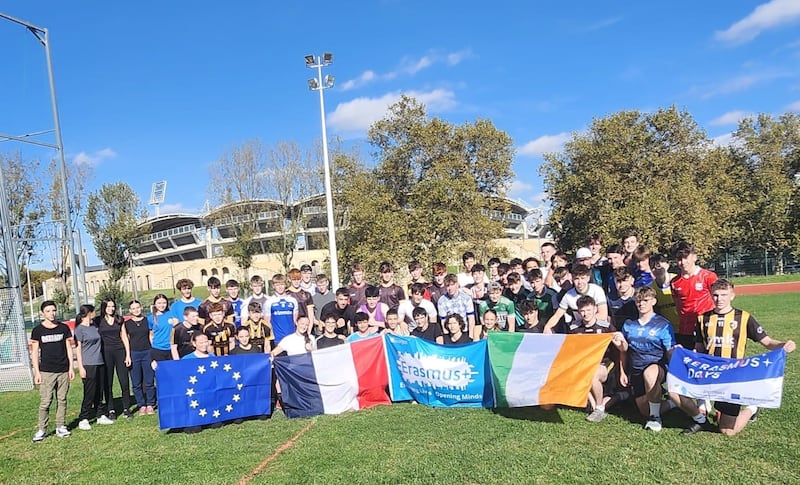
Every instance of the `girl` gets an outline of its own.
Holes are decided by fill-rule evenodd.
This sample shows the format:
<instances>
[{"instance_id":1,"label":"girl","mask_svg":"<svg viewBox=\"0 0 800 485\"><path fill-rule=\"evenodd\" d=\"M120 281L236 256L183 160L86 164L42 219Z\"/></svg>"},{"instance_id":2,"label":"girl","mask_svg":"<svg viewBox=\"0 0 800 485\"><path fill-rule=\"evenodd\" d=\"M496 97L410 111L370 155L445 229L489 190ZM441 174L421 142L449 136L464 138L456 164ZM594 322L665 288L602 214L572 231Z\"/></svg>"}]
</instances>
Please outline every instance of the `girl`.
<instances>
[{"instance_id":1,"label":"girl","mask_svg":"<svg viewBox=\"0 0 800 485\"><path fill-rule=\"evenodd\" d=\"M123 332L129 341L132 365L131 370L131 379L135 398L139 407L139 415L146 415L155 414L153 407L155 403L154 372L151 365L152 359L151 355L152 351L149 326L147 320L142 314L142 305L138 300L132 300L129 306L130 318L123 324Z\"/></svg>"},{"instance_id":2,"label":"girl","mask_svg":"<svg viewBox=\"0 0 800 485\"><path fill-rule=\"evenodd\" d=\"M295 326L295 332L283 338L271 352L272 356L277 356L284 352L289 356L294 355L302 354L316 349L315 341L309 335L310 321L308 317L302 316L297 319Z\"/></svg>"},{"instance_id":3,"label":"girl","mask_svg":"<svg viewBox=\"0 0 800 485\"><path fill-rule=\"evenodd\" d=\"M498 319L496 311L492 309L487 309L483 316L483 324L480 329L479 340L484 339L488 337L488 332L500 331L498 324Z\"/></svg>"},{"instance_id":4,"label":"girl","mask_svg":"<svg viewBox=\"0 0 800 485\"><path fill-rule=\"evenodd\" d=\"M449 333L444 336L444 345L457 345L471 343L472 341L468 334L464 333L462 330L464 323L463 317L459 314L450 314L445 319L445 324Z\"/></svg>"},{"instance_id":5,"label":"girl","mask_svg":"<svg viewBox=\"0 0 800 485\"><path fill-rule=\"evenodd\" d=\"M151 314L148 318L148 327L150 331L150 339L152 347L151 356L153 361L172 360L171 349L171 340L173 327L182 321L182 315L178 318L170 312L167 297L163 294L157 294L154 298L151 310Z\"/></svg>"},{"instance_id":6,"label":"girl","mask_svg":"<svg viewBox=\"0 0 800 485\"><path fill-rule=\"evenodd\" d=\"M130 402L130 389L128 368L131 362L128 337L122 332L124 319L116 313L116 303L110 298L105 298L101 304L101 315L95 318L95 322L102 340L103 352L103 358L106 369L106 377L103 388L103 395L105 402L105 406L108 410L108 417L113 420L117 417L113 399L113 379L115 370L120 383L122 393L123 415L126 419L132 417L129 410Z\"/></svg>"},{"instance_id":7,"label":"girl","mask_svg":"<svg viewBox=\"0 0 800 485\"><path fill-rule=\"evenodd\" d=\"M105 370L102 352L101 338L97 328L93 322L95 315L94 305L81 305L75 320L77 324L75 328L74 335L79 372L83 382L83 399L79 416L79 430L91 430L90 419L97 415L102 397L102 390L105 377ZM97 424L114 424L104 413L97 418Z\"/></svg>"},{"instance_id":8,"label":"girl","mask_svg":"<svg viewBox=\"0 0 800 485\"><path fill-rule=\"evenodd\" d=\"M183 359L208 358L210 355L208 351L210 346L210 342L208 336L201 332L194 332L191 337L193 346L195 347L195 351L186 355L181 358Z\"/></svg>"}]
</instances>

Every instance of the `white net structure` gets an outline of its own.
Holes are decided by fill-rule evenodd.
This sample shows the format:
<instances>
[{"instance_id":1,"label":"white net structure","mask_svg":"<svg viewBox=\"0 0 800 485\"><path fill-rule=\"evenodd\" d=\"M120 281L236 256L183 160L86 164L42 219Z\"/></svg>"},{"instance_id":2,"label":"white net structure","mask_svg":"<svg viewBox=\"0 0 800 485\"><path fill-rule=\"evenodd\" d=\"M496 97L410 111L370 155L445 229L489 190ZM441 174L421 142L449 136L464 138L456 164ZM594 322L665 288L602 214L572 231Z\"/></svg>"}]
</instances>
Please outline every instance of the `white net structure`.
<instances>
[{"instance_id":1,"label":"white net structure","mask_svg":"<svg viewBox=\"0 0 800 485\"><path fill-rule=\"evenodd\" d=\"M23 315L23 308L19 288L0 288L0 392L13 391L25 391L33 389L33 378L28 345L29 340Z\"/></svg>"}]
</instances>

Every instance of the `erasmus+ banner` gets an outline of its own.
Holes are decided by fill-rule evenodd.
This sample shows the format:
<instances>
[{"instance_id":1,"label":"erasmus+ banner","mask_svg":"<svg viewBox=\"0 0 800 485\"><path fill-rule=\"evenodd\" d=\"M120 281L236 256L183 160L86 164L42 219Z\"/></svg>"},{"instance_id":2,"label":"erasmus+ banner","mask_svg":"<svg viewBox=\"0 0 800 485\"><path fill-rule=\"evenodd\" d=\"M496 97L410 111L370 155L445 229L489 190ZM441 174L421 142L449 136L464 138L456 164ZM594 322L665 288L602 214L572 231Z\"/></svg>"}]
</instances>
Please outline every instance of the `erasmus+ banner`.
<instances>
[{"instance_id":1,"label":"erasmus+ banner","mask_svg":"<svg viewBox=\"0 0 800 485\"><path fill-rule=\"evenodd\" d=\"M158 399L159 427L165 429L200 426L245 417L270 414L271 368L269 354L248 354L234 356L201 358L159 362L156 371Z\"/></svg>"},{"instance_id":2,"label":"erasmus+ banner","mask_svg":"<svg viewBox=\"0 0 800 485\"><path fill-rule=\"evenodd\" d=\"M493 397L488 365L486 340L455 346L443 346L415 337L405 337L388 334L384 337L389 370L389 383L390 393L393 401L414 400L421 404L438 407L493 407Z\"/></svg>"},{"instance_id":3,"label":"erasmus+ banner","mask_svg":"<svg viewBox=\"0 0 800 485\"><path fill-rule=\"evenodd\" d=\"M692 398L746 405L755 405L767 408L780 408L786 353L782 348L768 353L737 359L722 358L697 353L678 347L674 352L669 364L667 379L668 390Z\"/></svg>"}]
</instances>

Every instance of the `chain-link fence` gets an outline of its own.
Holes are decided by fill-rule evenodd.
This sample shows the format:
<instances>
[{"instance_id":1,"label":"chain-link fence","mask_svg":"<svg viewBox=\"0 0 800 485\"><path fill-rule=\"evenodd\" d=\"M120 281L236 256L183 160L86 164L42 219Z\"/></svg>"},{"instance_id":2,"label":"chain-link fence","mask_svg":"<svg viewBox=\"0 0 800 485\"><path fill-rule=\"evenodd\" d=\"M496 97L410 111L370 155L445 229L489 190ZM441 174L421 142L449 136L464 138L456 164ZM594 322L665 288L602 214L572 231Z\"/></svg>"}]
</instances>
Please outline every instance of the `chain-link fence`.
<instances>
[{"instance_id":1,"label":"chain-link fence","mask_svg":"<svg viewBox=\"0 0 800 485\"><path fill-rule=\"evenodd\" d=\"M791 274L800 273L800 258L796 258L789 252L780 253L765 251L742 251L736 252L730 251L721 253L708 261L708 268L714 270L718 275L727 277L762 276L781 274Z\"/></svg>"},{"instance_id":2,"label":"chain-link fence","mask_svg":"<svg viewBox=\"0 0 800 485\"><path fill-rule=\"evenodd\" d=\"M28 335L26 330L20 293L18 288L0 288L0 392L9 391L24 391L33 389L33 381L28 344Z\"/></svg>"}]
</instances>

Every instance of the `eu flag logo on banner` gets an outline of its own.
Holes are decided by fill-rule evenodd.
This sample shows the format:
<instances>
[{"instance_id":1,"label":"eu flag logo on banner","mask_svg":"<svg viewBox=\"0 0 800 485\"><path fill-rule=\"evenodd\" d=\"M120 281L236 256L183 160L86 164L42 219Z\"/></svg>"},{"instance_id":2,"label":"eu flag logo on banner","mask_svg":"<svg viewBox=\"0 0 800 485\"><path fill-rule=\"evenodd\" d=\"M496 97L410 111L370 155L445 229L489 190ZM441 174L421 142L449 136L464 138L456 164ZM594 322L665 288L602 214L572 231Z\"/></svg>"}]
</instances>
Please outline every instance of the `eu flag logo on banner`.
<instances>
[{"instance_id":1,"label":"eu flag logo on banner","mask_svg":"<svg viewBox=\"0 0 800 485\"><path fill-rule=\"evenodd\" d=\"M246 417L270 414L271 364L268 354L249 354L243 355L159 362L156 372L158 399L159 423L160 429L180 428L206 425Z\"/></svg>"}]
</instances>

